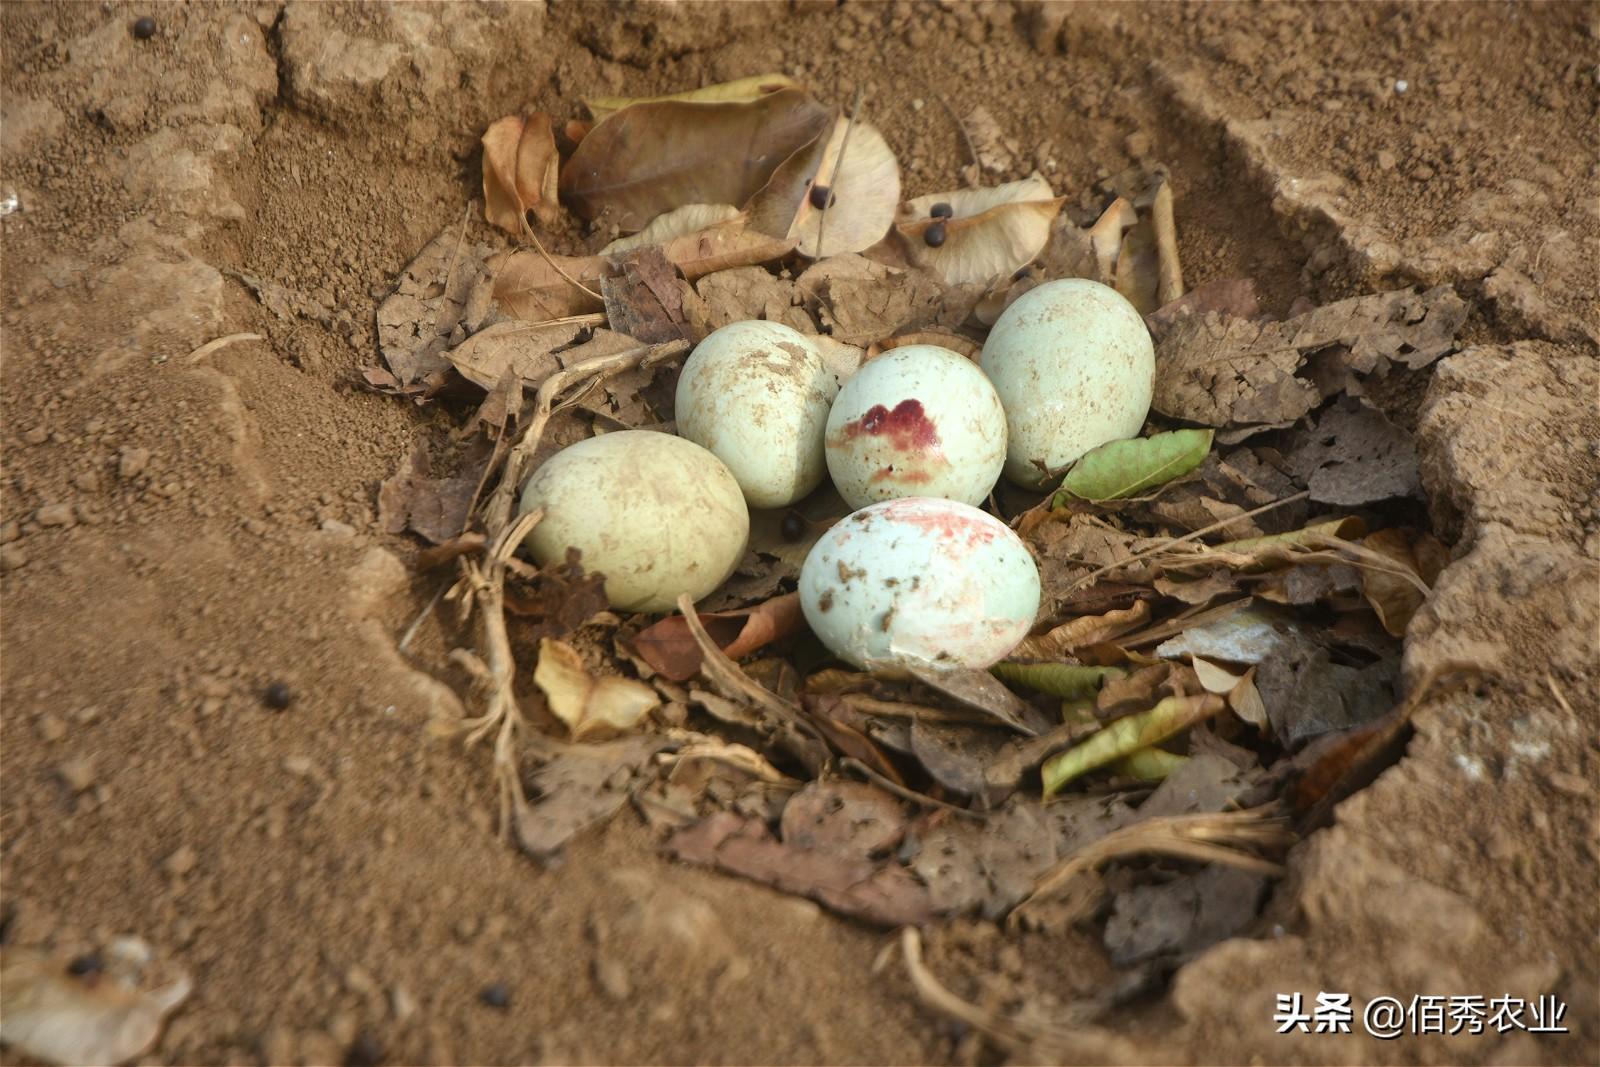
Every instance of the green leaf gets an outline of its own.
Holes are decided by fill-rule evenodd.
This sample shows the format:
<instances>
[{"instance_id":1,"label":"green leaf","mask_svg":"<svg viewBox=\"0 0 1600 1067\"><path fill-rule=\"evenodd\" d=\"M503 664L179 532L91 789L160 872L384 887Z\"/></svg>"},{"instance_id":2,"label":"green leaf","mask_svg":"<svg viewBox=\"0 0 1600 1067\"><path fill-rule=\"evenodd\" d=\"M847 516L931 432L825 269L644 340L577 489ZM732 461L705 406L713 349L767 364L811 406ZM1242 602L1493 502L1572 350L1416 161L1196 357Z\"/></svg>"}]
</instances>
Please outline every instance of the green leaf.
<instances>
[{"instance_id":1,"label":"green leaf","mask_svg":"<svg viewBox=\"0 0 1600 1067\"><path fill-rule=\"evenodd\" d=\"M1075 778L1156 744L1177 733L1220 712L1226 703L1214 693L1194 696L1173 696L1161 701L1149 710L1117 720L1079 744L1051 758L1042 766L1043 796L1046 800Z\"/></svg>"},{"instance_id":2,"label":"green leaf","mask_svg":"<svg viewBox=\"0 0 1600 1067\"><path fill-rule=\"evenodd\" d=\"M1156 434L1151 437L1112 441L1093 449L1078 460L1063 480L1061 491L1091 501L1106 501L1131 497L1188 473L1202 464L1210 451L1214 430L1185 429ZM1064 503L1058 495L1052 506L1060 506Z\"/></svg>"},{"instance_id":3,"label":"green leaf","mask_svg":"<svg viewBox=\"0 0 1600 1067\"><path fill-rule=\"evenodd\" d=\"M989 671L1004 682L1013 683L1054 696L1069 699L1095 695L1107 678L1119 678L1127 675L1124 669L1116 667L1082 666L1059 663L1024 663L1002 662L991 667Z\"/></svg>"},{"instance_id":4,"label":"green leaf","mask_svg":"<svg viewBox=\"0 0 1600 1067\"><path fill-rule=\"evenodd\" d=\"M1187 761L1188 757L1156 747L1151 747L1139 750L1115 762L1112 766L1117 773L1142 781L1160 782Z\"/></svg>"}]
</instances>

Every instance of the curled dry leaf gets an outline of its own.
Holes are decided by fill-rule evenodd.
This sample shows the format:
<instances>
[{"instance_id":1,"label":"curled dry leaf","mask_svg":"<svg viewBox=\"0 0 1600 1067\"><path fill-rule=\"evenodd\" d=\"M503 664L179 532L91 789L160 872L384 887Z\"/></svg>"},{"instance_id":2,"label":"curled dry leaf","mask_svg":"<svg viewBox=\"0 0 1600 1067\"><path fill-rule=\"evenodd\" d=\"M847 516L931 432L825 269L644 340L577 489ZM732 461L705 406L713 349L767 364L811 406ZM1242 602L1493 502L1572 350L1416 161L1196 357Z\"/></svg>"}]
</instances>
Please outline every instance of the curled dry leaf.
<instances>
[{"instance_id":1,"label":"curled dry leaf","mask_svg":"<svg viewBox=\"0 0 1600 1067\"><path fill-rule=\"evenodd\" d=\"M1071 620L1044 633L1024 639L1012 653L1012 658L1024 660L1053 660L1076 649L1108 641L1138 627L1149 619L1150 606L1148 601L1140 600L1128 609L1110 611L1100 616L1082 616Z\"/></svg>"},{"instance_id":2,"label":"curled dry leaf","mask_svg":"<svg viewBox=\"0 0 1600 1067\"><path fill-rule=\"evenodd\" d=\"M517 813L513 829L519 846L534 860L548 863L572 837L584 829L612 817L627 801L633 786L658 752L674 746L674 742L658 735L640 734L595 743L562 747L530 776L530 802Z\"/></svg>"},{"instance_id":3,"label":"curled dry leaf","mask_svg":"<svg viewBox=\"0 0 1600 1067\"><path fill-rule=\"evenodd\" d=\"M430 241L400 275L395 291L381 303L376 313L379 349L399 388L442 381L451 366L442 353L480 327L492 310L494 289L491 270L485 261L491 250L466 239L464 226L450 226Z\"/></svg>"},{"instance_id":4,"label":"curled dry leaf","mask_svg":"<svg viewBox=\"0 0 1600 1067\"><path fill-rule=\"evenodd\" d=\"M1441 544L1425 534L1415 541L1402 530L1384 529L1369 535L1361 542L1364 547L1378 554L1404 573L1394 574L1373 568L1363 568L1359 571L1361 590L1387 632L1396 637L1403 637L1412 618L1426 599L1418 583L1431 583L1448 558Z\"/></svg>"},{"instance_id":5,"label":"curled dry leaf","mask_svg":"<svg viewBox=\"0 0 1600 1067\"><path fill-rule=\"evenodd\" d=\"M739 103L702 103L668 100L635 104L613 114L590 131L561 170L561 195L586 221L603 217L627 233L640 230L656 217L688 204L732 204L743 208L759 193L783 162L833 126L833 114L801 90L785 88Z\"/></svg>"},{"instance_id":6,"label":"curled dry leaf","mask_svg":"<svg viewBox=\"0 0 1600 1067\"><path fill-rule=\"evenodd\" d=\"M828 189L827 207L818 209L809 196L802 197L788 235L796 239L798 252L813 259L863 251L880 241L894 222L901 189L900 171L894 153L881 133L868 122L841 118L836 122L816 172L815 187Z\"/></svg>"},{"instance_id":7,"label":"curled dry leaf","mask_svg":"<svg viewBox=\"0 0 1600 1067\"><path fill-rule=\"evenodd\" d=\"M144 943L128 939L112 945L110 966L102 973L81 976L70 974L65 963L40 952L20 948L8 949L0 978L0 1040L16 1054L53 1064L123 1064L145 1053L156 1043L167 1016L188 998L194 986L185 974L155 989L141 989L141 973L150 953ZM135 958L117 961L118 953Z\"/></svg>"},{"instance_id":8,"label":"curled dry leaf","mask_svg":"<svg viewBox=\"0 0 1600 1067\"><path fill-rule=\"evenodd\" d=\"M612 676L593 677L578 652L563 641L545 638L540 641L539 661L533 676L535 682L544 693L551 711L566 724L576 740L614 735L632 730L661 700L653 688L635 680Z\"/></svg>"},{"instance_id":9,"label":"curled dry leaf","mask_svg":"<svg viewBox=\"0 0 1600 1067\"><path fill-rule=\"evenodd\" d=\"M1127 673L1123 668L1106 666L1086 666L1061 663L1033 663L1003 662L990 667L991 673L1002 680L1065 699L1092 698L1109 680L1123 677Z\"/></svg>"},{"instance_id":10,"label":"curled dry leaf","mask_svg":"<svg viewBox=\"0 0 1600 1067\"><path fill-rule=\"evenodd\" d=\"M489 223L515 235L521 235L526 222L526 212L531 209L543 226L551 226L559 219L561 211L557 187L559 163L551 118L542 112L525 117L509 116L492 123L482 138L483 153L482 174L485 203L485 218Z\"/></svg>"},{"instance_id":11,"label":"curled dry leaf","mask_svg":"<svg viewBox=\"0 0 1600 1067\"><path fill-rule=\"evenodd\" d=\"M396 473L380 485L378 496L379 525L386 533L397 534L409 529L435 544L448 542L462 533L467 523L471 500L478 483L477 474L436 479L431 476L431 460L426 446L419 442L402 462Z\"/></svg>"},{"instance_id":12,"label":"curled dry leaf","mask_svg":"<svg viewBox=\"0 0 1600 1067\"><path fill-rule=\"evenodd\" d=\"M1055 197L1047 181L1036 173L1031 178L994 187L956 191L919 197L904 204L895 227L910 263L930 271L951 285L976 284L986 285L998 278L1008 277L1040 255L1051 238L1053 222L1066 199ZM932 205L942 202L951 205L952 216L942 219L930 216ZM934 226L944 233L942 242L930 245L926 233Z\"/></svg>"},{"instance_id":13,"label":"curled dry leaf","mask_svg":"<svg viewBox=\"0 0 1600 1067\"><path fill-rule=\"evenodd\" d=\"M657 97L631 98L608 96L584 100L596 124L619 111L636 104L672 101L691 103L747 103L767 94L785 89L801 89L799 83L781 73L769 73Z\"/></svg>"},{"instance_id":14,"label":"curled dry leaf","mask_svg":"<svg viewBox=\"0 0 1600 1067\"><path fill-rule=\"evenodd\" d=\"M711 614L699 613L700 622L710 636L729 658L737 660L798 630L803 622L798 593L790 593L770 599L752 608ZM683 616L668 616L639 633L632 642L637 653L654 669L674 681L687 680L698 673L704 658Z\"/></svg>"},{"instance_id":15,"label":"curled dry leaf","mask_svg":"<svg viewBox=\"0 0 1600 1067\"><path fill-rule=\"evenodd\" d=\"M614 240L601 249L601 255L613 255L654 244L662 244L730 221L741 217L737 208L724 204L688 204L658 216L637 233Z\"/></svg>"},{"instance_id":16,"label":"curled dry leaf","mask_svg":"<svg viewBox=\"0 0 1600 1067\"><path fill-rule=\"evenodd\" d=\"M1347 507L1359 506L1422 492L1418 454L1411 434L1390 421L1381 411L1352 398L1330 405L1303 436L1302 444L1286 457L1292 473L1311 489L1311 500Z\"/></svg>"},{"instance_id":17,"label":"curled dry leaf","mask_svg":"<svg viewBox=\"0 0 1600 1067\"><path fill-rule=\"evenodd\" d=\"M597 296L607 261L601 256L579 257L548 255L533 250L497 253L488 260L488 269L493 274L493 300L504 314L519 320L538 323L600 311L604 301Z\"/></svg>"},{"instance_id":18,"label":"curled dry leaf","mask_svg":"<svg viewBox=\"0 0 1600 1067\"><path fill-rule=\"evenodd\" d=\"M535 386L561 367L553 352L571 344L586 327L582 322L508 322L490 324L447 352L445 356L463 377L486 390L492 390L503 382L508 372L514 373L524 381Z\"/></svg>"},{"instance_id":19,"label":"curled dry leaf","mask_svg":"<svg viewBox=\"0 0 1600 1067\"><path fill-rule=\"evenodd\" d=\"M917 345L934 345L959 354L976 362L981 352L981 343L965 336L945 331L929 330L910 332L881 340L871 345L864 354L868 360L896 348Z\"/></svg>"}]
</instances>

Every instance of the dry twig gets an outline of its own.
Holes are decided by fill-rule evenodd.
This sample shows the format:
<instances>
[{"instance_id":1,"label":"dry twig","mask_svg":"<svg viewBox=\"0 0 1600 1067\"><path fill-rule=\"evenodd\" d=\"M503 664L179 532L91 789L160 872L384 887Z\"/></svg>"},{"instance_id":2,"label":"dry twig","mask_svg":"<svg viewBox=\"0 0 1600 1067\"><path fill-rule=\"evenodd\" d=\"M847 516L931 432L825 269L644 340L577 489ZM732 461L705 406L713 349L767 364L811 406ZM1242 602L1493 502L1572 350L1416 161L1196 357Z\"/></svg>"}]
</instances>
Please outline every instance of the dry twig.
<instances>
[{"instance_id":1,"label":"dry twig","mask_svg":"<svg viewBox=\"0 0 1600 1067\"><path fill-rule=\"evenodd\" d=\"M255 333L247 332L241 332L217 338L198 347L186 358L189 364L196 364L214 352L234 343L265 340L263 336Z\"/></svg>"}]
</instances>

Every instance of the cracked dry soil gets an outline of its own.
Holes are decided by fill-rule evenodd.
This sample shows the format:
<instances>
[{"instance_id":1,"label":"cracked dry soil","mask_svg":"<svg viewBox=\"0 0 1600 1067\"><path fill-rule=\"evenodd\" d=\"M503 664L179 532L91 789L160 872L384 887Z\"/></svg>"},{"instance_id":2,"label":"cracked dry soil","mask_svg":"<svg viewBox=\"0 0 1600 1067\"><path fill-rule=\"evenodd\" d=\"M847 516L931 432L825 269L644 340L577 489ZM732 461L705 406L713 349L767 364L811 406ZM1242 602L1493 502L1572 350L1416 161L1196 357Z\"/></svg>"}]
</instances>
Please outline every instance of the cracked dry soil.
<instances>
[{"instance_id":1,"label":"cracked dry soil","mask_svg":"<svg viewBox=\"0 0 1600 1067\"><path fill-rule=\"evenodd\" d=\"M920 1006L898 965L872 973L882 936L765 889L666 862L630 811L572 845L560 870L539 871L495 838L492 786L477 757L425 737L428 715L458 698L396 651L396 638L436 589L402 564L412 546L377 531L374 493L416 436L455 433L454 417L363 392L356 369L374 361L373 307L418 248L461 213L477 182L476 140L489 120L525 108L575 118L583 95L655 93L768 70L788 71L838 101L860 88L905 168L908 197L959 184L964 148L939 98L1001 116L1015 179L1037 167L1071 196L1145 152L1171 165L1188 281L1252 275L1273 311L1408 284L1452 284L1472 305L1463 350L1384 405L1418 434L1431 516L1455 557L1408 636L1408 678L1450 658L1484 663L1495 679L1427 701L1406 755L1297 849L1252 937L1218 944L1084 1040L1083 1060L1135 1062L1593 1063L1600 1059L1596 624L1600 590L1595 262L1600 261L1600 11L1594 4L1175 6L822 2L787 4L445 5L9 3L0 8L0 182L21 208L4 218L1 537L3 942L73 949L135 932L191 970L197 985L148 1062L971 1062L992 1054ZM1406 1037L1276 1035L1273 993L1326 990L1371 996L1555 994L1568 1004L1568 1034ZM930 932L928 963L962 997L1043 1017L1109 973L1098 942L1077 935L1007 934L974 920ZM445 679L443 633L430 623L412 651ZM249 278L298 294L276 312L252 295ZM261 335L188 363L197 345L240 331Z\"/></svg>"}]
</instances>

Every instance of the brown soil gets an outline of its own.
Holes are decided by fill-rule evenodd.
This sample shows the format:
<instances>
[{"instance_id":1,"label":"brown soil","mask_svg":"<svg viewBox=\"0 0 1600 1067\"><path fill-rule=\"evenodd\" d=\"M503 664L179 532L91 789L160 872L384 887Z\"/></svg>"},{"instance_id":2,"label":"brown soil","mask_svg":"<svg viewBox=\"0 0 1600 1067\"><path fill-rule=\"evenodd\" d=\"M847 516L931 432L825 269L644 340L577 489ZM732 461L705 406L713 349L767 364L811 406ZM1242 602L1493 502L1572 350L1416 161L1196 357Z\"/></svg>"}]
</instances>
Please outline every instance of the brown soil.
<instances>
[{"instance_id":1,"label":"brown soil","mask_svg":"<svg viewBox=\"0 0 1600 1067\"><path fill-rule=\"evenodd\" d=\"M949 111L986 106L1016 146L1006 180L1040 167L1060 191L1095 202L1094 184L1146 153L1171 165L1187 281L1247 274L1275 310L1408 283L1451 282L1473 302L1472 351L1445 361L1414 399L1433 518L1458 555L1412 630L1407 671L1469 657L1499 678L1426 705L1408 756L1297 850L1254 939L1224 942L1085 1038L1085 1060L1580 1063L1600 1061L1600 989L1595 645L1600 517L1593 263L1600 261L1600 9L1588 4L1229 6L803 3L788 5L149 5L159 32L136 40L131 5L10 3L1 8L2 184L22 205L4 220L2 497L4 943L76 950L122 932L141 935L192 971L197 985L151 1062L580 1062L947 1062L989 1053L918 1002L898 962L873 970L884 936L773 891L667 862L631 811L573 844L558 870L539 870L496 838L487 755L428 738L428 716L459 703L444 655L459 638L436 614L403 657L395 640L438 589L400 564L415 546L377 530L374 496L415 437L459 434L464 415L372 395L355 384L375 358L374 309L405 262L462 212L477 183L476 140L489 120L526 108L577 118L584 95L659 92L778 69L842 103L858 88L904 164L908 196L958 186L966 150ZM1273 992L1561 996L1571 1034L1373 1039L1274 1035ZM1009 934L975 921L929 932L929 964L958 992L992 1007L1045 1014L1110 973L1097 942L1075 935ZM244 276L297 293L295 315L273 315ZM196 346L239 331L261 334L190 362ZM275 712L262 693L281 680L294 701ZM509 989L507 1009L479 1000L495 982Z\"/></svg>"}]
</instances>

